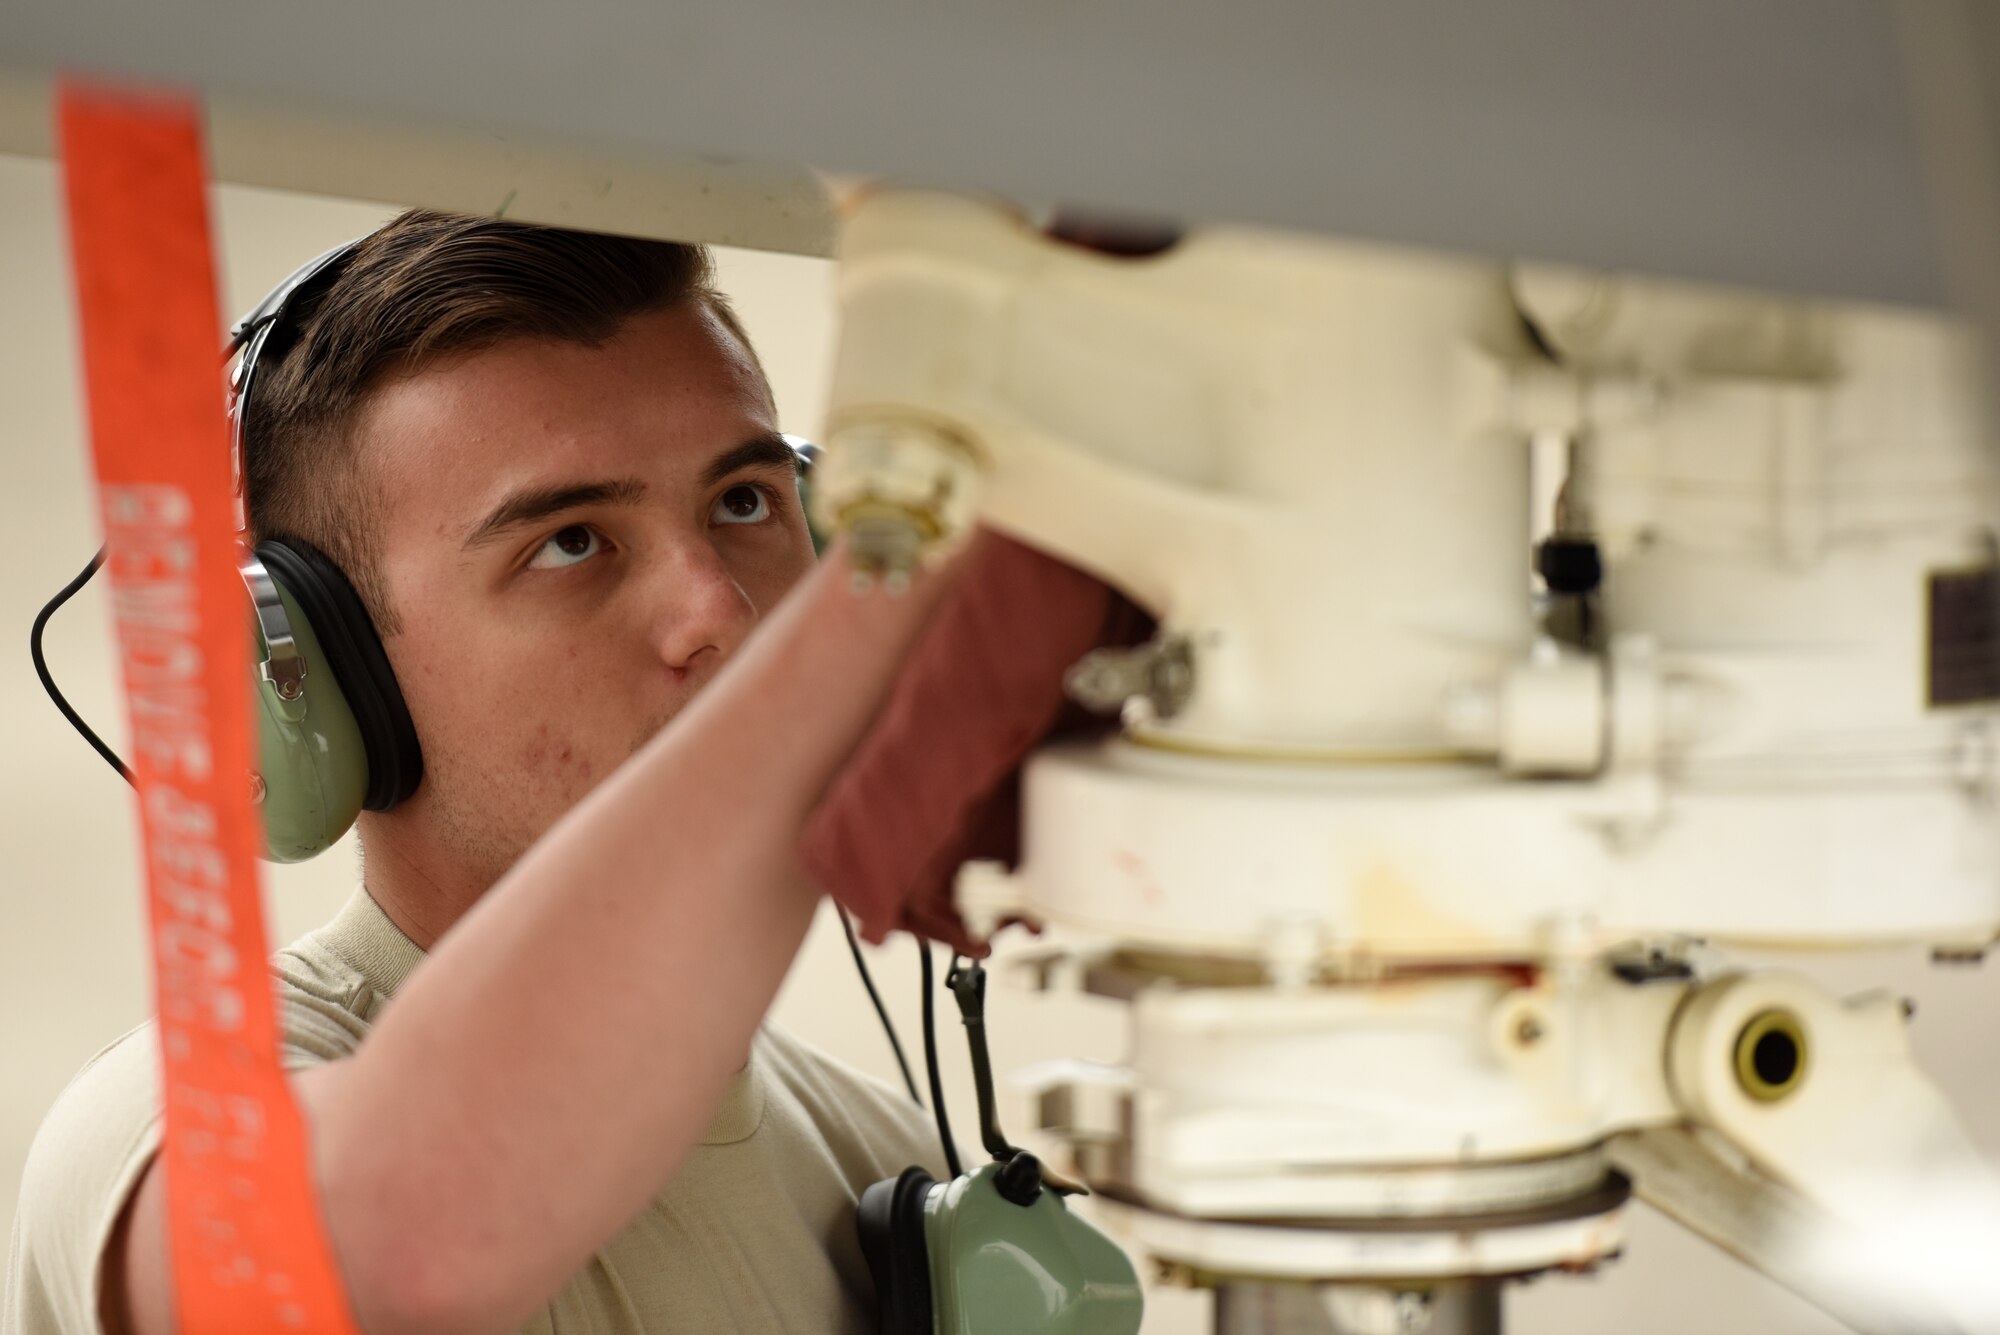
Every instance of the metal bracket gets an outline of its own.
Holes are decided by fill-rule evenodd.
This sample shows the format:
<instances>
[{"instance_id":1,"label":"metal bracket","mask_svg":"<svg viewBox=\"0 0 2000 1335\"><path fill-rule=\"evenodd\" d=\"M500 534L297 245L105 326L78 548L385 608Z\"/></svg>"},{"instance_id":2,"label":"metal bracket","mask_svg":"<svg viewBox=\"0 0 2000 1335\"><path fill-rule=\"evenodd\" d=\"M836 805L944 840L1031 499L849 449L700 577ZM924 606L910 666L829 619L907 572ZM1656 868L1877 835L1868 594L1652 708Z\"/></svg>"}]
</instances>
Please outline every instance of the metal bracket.
<instances>
[{"instance_id":1,"label":"metal bracket","mask_svg":"<svg viewBox=\"0 0 2000 1335\"><path fill-rule=\"evenodd\" d=\"M1094 712L1111 713L1120 710L1129 699L1145 698L1159 719L1171 718L1185 706L1194 687L1194 661L1191 643L1185 636L1167 635L1139 647L1098 649L1082 657L1065 675L1065 690L1071 698Z\"/></svg>"},{"instance_id":2,"label":"metal bracket","mask_svg":"<svg viewBox=\"0 0 2000 1335\"><path fill-rule=\"evenodd\" d=\"M239 563L239 570L251 598L264 648L264 655L258 665L259 678L271 684L279 699L288 703L298 701L303 693L303 681L308 671L308 662L298 649L278 587L265 566L254 554L245 553Z\"/></svg>"}]
</instances>

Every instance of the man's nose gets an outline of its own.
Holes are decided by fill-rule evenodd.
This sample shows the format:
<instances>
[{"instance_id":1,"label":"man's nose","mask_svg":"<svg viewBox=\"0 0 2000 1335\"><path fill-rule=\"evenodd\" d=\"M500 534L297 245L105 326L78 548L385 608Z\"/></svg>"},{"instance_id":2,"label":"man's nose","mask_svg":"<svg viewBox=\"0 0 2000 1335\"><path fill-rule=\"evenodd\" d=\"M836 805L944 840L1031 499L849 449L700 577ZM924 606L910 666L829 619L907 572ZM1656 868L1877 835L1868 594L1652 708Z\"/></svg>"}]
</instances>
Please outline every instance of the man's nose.
<instances>
[{"instance_id":1,"label":"man's nose","mask_svg":"<svg viewBox=\"0 0 2000 1335\"><path fill-rule=\"evenodd\" d=\"M652 583L654 638L659 657L668 667L684 672L712 653L719 661L735 651L756 621L758 612L725 560L710 542L697 539L676 546L654 573Z\"/></svg>"}]
</instances>

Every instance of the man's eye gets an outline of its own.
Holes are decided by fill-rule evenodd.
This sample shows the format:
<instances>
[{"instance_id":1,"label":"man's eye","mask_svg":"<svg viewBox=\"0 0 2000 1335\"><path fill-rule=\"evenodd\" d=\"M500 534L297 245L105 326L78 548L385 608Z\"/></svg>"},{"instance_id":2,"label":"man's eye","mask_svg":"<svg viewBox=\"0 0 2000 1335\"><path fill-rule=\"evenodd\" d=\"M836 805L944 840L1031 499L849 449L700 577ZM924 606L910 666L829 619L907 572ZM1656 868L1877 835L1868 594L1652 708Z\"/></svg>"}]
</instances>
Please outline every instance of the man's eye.
<instances>
[{"instance_id":1,"label":"man's eye","mask_svg":"<svg viewBox=\"0 0 2000 1335\"><path fill-rule=\"evenodd\" d=\"M769 497L762 488L748 484L740 484L729 489L720 496L711 511L710 522L718 524L751 524L760 522L770 517L771 505Z\"/></svg>"},{"instance_id":2,"label":"man's eye","mask_svg":"<svg viewBox=\"0 0 2000 1335\"><path fill-rule=\"evenodd\" d=\"M530 569L552 569L575 565L602 551L603 543L596 531L586 525L569 525L558 531L542 544L528 564Z\"/></svg>"}]
</instances>

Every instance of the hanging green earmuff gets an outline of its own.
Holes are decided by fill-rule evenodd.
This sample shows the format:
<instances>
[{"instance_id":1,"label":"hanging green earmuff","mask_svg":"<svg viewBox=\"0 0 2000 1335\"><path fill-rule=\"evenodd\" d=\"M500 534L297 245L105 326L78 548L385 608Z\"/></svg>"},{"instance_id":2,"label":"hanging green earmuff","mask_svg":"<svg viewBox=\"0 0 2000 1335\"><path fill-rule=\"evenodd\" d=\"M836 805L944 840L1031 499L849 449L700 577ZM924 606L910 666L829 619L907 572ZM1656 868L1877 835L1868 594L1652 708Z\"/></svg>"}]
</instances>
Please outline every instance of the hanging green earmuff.
<instances>
[{"instance_id":1,"label":"hanging green earmuff","mask_svg":"<svg viewBox=\"0 0 2000 1335\"><path fill-rule=\"evenodd\" d=\"M979 1102L981 1139L993 1161L961 1173L943 1104L930 1011L931 965L924 944L925 1047L941 1141L954 1178L941 1184L919 1165L866 1187L857 1206L856 1230L875 1285L879 1335L1137 1335L1143 1316L1143 1295L1132 1261L1112 1240L1068 1206L1062 1196L1083 1190L1048 1171L1035 1156L1010 1144L999 1129L984 1019L986 973L979 961L953 962L946 984L959 1002Z\"/></svg>"},{"instance_id":2,"label":"hanging green earmuff","mask_svg":"<svg viewBox=\"0 0 2000 1335\"><path fill-rule=\"evenodd\" d=\"M858 1233L876 1286L880 1335L1134 1335L1142 1324L1143 1296L1132 1261L1115 1243L1069 1208L1057 1191L1041 1184L1034 1157L1023 1153L1005 1162L990 1162L947 1183L938 1183L919 1166L867 1188L857 1211Z\"/></svg>"}]
</instances>

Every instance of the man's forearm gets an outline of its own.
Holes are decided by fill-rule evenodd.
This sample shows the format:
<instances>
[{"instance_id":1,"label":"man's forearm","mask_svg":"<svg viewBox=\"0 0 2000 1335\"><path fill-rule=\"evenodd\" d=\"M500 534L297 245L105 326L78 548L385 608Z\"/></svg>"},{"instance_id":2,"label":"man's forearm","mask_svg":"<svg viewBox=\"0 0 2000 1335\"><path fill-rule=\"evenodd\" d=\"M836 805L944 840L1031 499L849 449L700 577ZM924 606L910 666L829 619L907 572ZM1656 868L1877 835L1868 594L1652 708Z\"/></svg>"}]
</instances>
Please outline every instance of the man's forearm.
<instances>
[{"instance_id":1,"label":"man's forearm","mask_svg":"<svg viewBox=\"0 0 2000 1335\"><path fill-rule=\"evenodd\" d=\"M818 896L798 871L793 850L800 824L873 717L949 573L922 576L906 595L850 592L851 568L838 553L812 574L686 712L560 822L440 943L354 1058L301 1077L329 1225L360 1314L370 1329L509 1330L530 1315L664 1184L704 1130L803 938Z\"/></svg>"}]
</instances>

